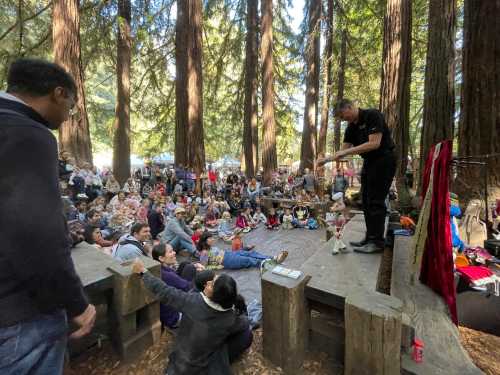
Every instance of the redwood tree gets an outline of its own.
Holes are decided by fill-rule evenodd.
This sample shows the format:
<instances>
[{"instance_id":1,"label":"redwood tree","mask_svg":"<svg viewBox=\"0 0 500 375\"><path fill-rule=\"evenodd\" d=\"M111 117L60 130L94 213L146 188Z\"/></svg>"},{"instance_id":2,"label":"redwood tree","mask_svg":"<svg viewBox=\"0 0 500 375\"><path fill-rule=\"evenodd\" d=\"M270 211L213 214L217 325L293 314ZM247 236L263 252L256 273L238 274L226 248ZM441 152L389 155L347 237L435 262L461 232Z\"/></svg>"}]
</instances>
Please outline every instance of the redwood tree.
<instances>
[{"instance_id":1,"label":"redwood tree","mask_svg":"<svg viewBox=\"0 0 500 375\"><path fill-rule=\"evenodd\" d=\"M117 100L114 127L113 169L113 173L118 181L123 184L130 175L130 91L131 57L131 5L130 0L118 0L118 24L117 47L117 61L116 65L117 81Z\"/></svg>"},{"instance_id":2,"label":"redwood tree","mask_svg":"<svg viewBox=\"0 0 500 375\"><path fill-rule=\"evenodd\" d=\"M482 1L476 1L466 0L464 6L463 76L463 81L460 124L459 129L459 156L478 156L492 154L498 155L488 159L488 172L489 176L487 183L489 200L500 197L500 156L500 93L500 22L500 2L496 0ZM459 182L457 186L462 201L467 202L468 198L482 196L484 187L484 175L481 175L481 169L476 167L459 169Z\"/></svg>"},{"instance_id":3,"label":"redwood tree","mask_svg":"<svg viewBox=\"0 0 500 375\"><path fill-rule=\"evenodd\" d=\"M202 75L202 0L188 0L189 19L188 52L187 77L188 123L188 129L187 138L189 147L188 156L188 166L194 169L198 177L205 168L205 159L204 136L203 126Z\"/></svg>"},{"instance_id":4,"label":"redwood tree","mask_svg":"<svg viewBox=\"0 0 500 375\"><path fill-rule=\"evenodd\" d=\"M456 19L455 0L429 0L429 12L427 50L424 93L423 126L421 134L419 174L421 175L429 149L435 144L443 140L453 138L455 102L454 82L455 72L455 25Z\"/></svg>"},{"instance_id":5,"label":"redwood tree","mask_svg":"<svg viewBox=\"0 0 500 375\"><path fill-rule=\"evenodd\" d=\"M261 23L262 37L261 43L262 67L262 102L263 108L262 112L263 124L263 141L262 162L264 171L263 176L264 185L269 185L272 179L272 173L277 170L276 133L274 111L273 64L273 36L272 32L273 10L273 0L262 0L261 5L262 19Z\"/></svg>"},{"instance_id":6,"label":"redwood tree","mask_svg":"<svg viewBox=\"0 0 500 375\"><path fill-rule=\"evenodd\" d=\"M309 0L308 19L308 34L305 54L306 58L306 85L304 115L304 120L302 136L301 153L300 169L313 168L316 155L317 129L317 114L319 90L320 47L320 28L321 6L321 0Z\"/></svg>"},{"instance_id":7,"label":"redwood tree","mask_svg":"<svg viewBox=\"0 0 500 375\"><path fill-rule=\"evenodd\" d=\"M176 47L175 51L176 71L176 79L175 83L176 97L176 114L175 149L174 153L175 157L175 163L178 165L186 165L188 158L187 135L188 131L187 90L188 45L189 24L188 17L189 13L188 8L188 1L177 1L177 11L175 41Z\"/></svg>"},{"instance_id":8,"label":"redwood tree","mask_svg":"<svg viewBox=\"0 0 500 375\"><path fill-rule=\"evenodd\" d=\"M345 82L346 55L347 49L347 31L344 29L341 34L341 42L340 51L338 72L337 79L337 91L336 100L337 102L343 99L344 94ZM341 140L341 120L336 117L334 125L334 151L340 150Z\"/></svg>"},{"instance_id":9,"label":"redwood tree","mask_svg":"<svg viewBox=\"0 0 500 375\"><path fill-rule=\"evenodd\" d=\"M324 80L323 96L322 101L320 130L318 140L318 157L325 157L328 125L331 97L332 73L333 41L333 0L328 0L327 16L325 22L325 38L326 42L325 49Z\"/></svg>"},{"instance_id":10,"label":"redwood tree","mask_svg":"<svg viewBox=\"0 0 500 375\"><path fill-rule=\"evenodd\" d=\"M388 0L384 22L383 62L380 99L380 109L384 114L388 126L391 130L396 146L397 164L396 179L398 191L403 204L407 203L408 196L404 178L405 176L408 155L409 133L409 115L410 93L411 63L411 0Z\"/></svg>"},{"instance_id":11,"label":"redwood tree","mask_svg":"<svg viewBox=\"0 0 500 375\"><path fill-rule=\"evenodd\" d=\"M53 5L52 30L54 58L55 62L63 67L71 74L75 81L77 90L76 109L78 113L63 123L59 129L59 147L60 151L67 151L75 159L77 163L87 162L92 163L92 152L83 81L83 74L81 60L79 0L54 0Z\"/></svg>"},{"instance_id":12,"label":"redwood tree","mask_svg":"<svg viewBox=\"0 0 500 375\"><path fill-rule=\"evenodd\" d=\"M258 152L258 135L257 112L257 68L258 64L257 35L257 16L258 0L247 0L247 9L246 22L247 26L246 37L245 79L245 93L244 116L243 146L245 162L245 171L247 177L253 177L257 168Z\"/></svg>"}]
</instances>

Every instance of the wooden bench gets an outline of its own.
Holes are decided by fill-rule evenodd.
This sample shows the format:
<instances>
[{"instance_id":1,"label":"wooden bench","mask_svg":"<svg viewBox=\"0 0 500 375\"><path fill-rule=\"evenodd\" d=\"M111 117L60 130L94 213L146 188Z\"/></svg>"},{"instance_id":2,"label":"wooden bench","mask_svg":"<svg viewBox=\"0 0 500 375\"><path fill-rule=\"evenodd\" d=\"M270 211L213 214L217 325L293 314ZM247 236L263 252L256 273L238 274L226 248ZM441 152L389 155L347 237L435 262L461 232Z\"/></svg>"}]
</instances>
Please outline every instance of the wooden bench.
<instances>
[{"instance_id":1,"label":"wooden bench","mask_svg":"<svg viewBox=\"0 0 500 375\"><path fill-rule=\"evenodd\" d=\"M448 309L440 296L426 286L417 281L411 286L409 278L409 256L412 245L412 237L395 236L394 254L392 271L391 294L403 302L403 321L410 329L403 330L402 342L404 351L401 358L402 373L407 374L459 375L478 374L483 374L472 362L460 342L458 330L449 317ZM424 342L424 361L418 365L412 360L409 352L413 334Z\"/></svg>"},{"instance_id":2,"label":"wooden bench","mask_svg":"<svg viewBox=\"0 0 500 375\"><path fill-rule=\"evenodd\" d=\"M77 245L72 251L72 256L76 271L80 278L90 302L96 306L97 314L96 325L91 335L83 339L70 342L70 355L77 355L96 343L104 336L110 339L115 350L120 356L128 360L134 358L154 343L159 340L161 329L159 318L159 303L153 295L144 288L140 279L131 273L131 266L124 265L90 245L84 242ZM160 270L160 264L150 258L142 257L145 266L154 274L159 276Z\"/></svg>"}]
</instances>

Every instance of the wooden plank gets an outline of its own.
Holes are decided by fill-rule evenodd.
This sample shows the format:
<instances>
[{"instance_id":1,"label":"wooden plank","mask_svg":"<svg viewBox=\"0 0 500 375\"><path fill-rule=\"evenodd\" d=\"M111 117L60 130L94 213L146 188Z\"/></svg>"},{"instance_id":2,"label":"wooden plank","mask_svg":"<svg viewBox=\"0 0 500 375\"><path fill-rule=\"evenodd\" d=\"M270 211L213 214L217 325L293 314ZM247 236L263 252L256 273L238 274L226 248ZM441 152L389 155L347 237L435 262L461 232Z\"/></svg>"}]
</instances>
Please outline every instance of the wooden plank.
<instances>
[{"instance_id":1,"label":"wooden plank","mask_svg":"<svg viewBox=\"0 0 500 375\"><path fill-rule=\"evenodd\" d=\"M365 374L382 375L400 375L400 352L402 317L401 309L403 304L398 299L377 292L360 289L355 289L347 296L345 310L345 351L344 374L349 375Z\"/></svg>"},{"instance_id":2,"label":"wooden plank","mask_svg":"<svg viewBox=\"0 0 500 375\"><path fill-rule=\"evenodd\" d=\"M414 328L415 336L425 343L423 363L417 364L407 355L402 355L402 367L403 373L412 374L452 375L481 374L483 373L473 364L460 342L458 330L449 317L448 309L441 297L417 280L413 286L410 282L411 257L413 253L413 242L411 238L402 236L396 236L394 250L391 286L391 294L403 302L403 312L408 316L410 323Z\"/></svg>"},{"instance_id":3,"label":"wooden plank","mask_svg":"<svg viewBox=\"0 0 500 375\"><path fill-rule=\"evenodd\" d=\"M333 306L340 309L344 308L345 298L350 290L359 287L375 291L381 254L367 254L355 253L351 250L344 254L332 255L331 250L334 242L329 241L318 250L301 268L304 273L311 275L311 279L306 287L306 298ZM365 231L364 219L362 215L355 215L346 225L344 237L344 241L347 245L350 241L358 241L363 238Z\"/></svg>"}]
</instances>

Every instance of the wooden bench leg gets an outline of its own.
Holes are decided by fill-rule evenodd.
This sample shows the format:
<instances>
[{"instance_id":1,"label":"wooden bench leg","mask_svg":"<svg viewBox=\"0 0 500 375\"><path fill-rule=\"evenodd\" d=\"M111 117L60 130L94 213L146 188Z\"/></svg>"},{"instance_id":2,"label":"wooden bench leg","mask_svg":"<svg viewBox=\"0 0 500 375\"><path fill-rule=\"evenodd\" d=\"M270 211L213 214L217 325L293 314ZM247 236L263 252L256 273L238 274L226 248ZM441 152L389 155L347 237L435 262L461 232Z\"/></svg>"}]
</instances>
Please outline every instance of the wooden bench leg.
<instances>
[{"instance_id":1,"label":"wooden bench leg","mask_svg":"<svg viewBox=\"0 0 500 375\"><path fill-rule=\"evenodd\" d=\"M400 375L401 341L402 319L402 304L399 299L373 291L363 290L356 290L347 296L345 306L345 354L344 375L353 375L367 374L374 375Z\"/></svg>"},{"instance_id":2,"label":"wooden bench leg","mask_svg":"<svg viewBox=\"0 0 500 375\"><path fill-rule=\"evenodd\" d=\"M263 353L271 362L283 369L285 374L303 374L302 366L307 346L310 314L304 294L304 288L310 278L303 276L296 280L273 274L269 271L262 276L263 332Z\"/></svg>"}]
</instances>

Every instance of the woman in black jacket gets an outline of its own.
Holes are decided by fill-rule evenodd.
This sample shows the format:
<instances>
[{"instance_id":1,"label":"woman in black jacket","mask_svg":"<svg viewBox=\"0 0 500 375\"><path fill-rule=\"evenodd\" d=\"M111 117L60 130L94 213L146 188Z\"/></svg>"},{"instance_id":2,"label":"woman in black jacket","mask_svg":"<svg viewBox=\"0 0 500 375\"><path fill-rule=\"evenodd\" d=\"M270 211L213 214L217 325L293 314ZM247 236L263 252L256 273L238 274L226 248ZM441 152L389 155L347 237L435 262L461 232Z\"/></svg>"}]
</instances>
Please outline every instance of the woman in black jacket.
<instances>
[{"instance_id":1,"label":"woman in black jacket","mask_svg":"<svg viewBox=\"0 0 500 375\"><path fill-rule=\"evenodd\" d=\"M178 333L173 349L170 355L166 373L170 375L195 375L199 374L216 375L231 375L231 370L227 347L228 339L239 333L244 333L248 331L249 323L245 314L237 314L234 308L237 298L237 288L236 283L230 275L222 274L207 282L202 293L185 292L166 285L163 281L147 272L141 261L137 259L133 265L133 272L142 275L145 287L158 297L161 303L169 306L183 314Z\"/></svg>"}]
</instances>

